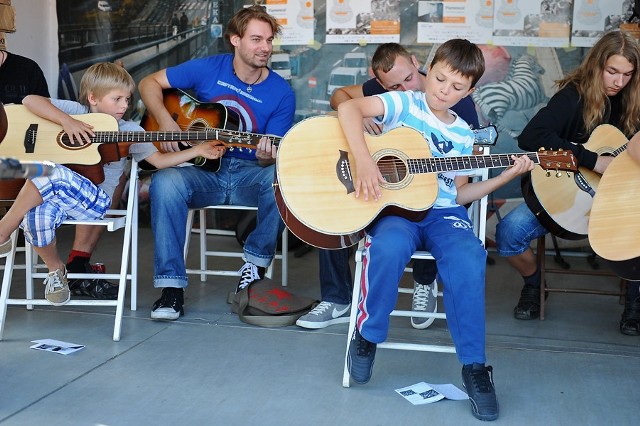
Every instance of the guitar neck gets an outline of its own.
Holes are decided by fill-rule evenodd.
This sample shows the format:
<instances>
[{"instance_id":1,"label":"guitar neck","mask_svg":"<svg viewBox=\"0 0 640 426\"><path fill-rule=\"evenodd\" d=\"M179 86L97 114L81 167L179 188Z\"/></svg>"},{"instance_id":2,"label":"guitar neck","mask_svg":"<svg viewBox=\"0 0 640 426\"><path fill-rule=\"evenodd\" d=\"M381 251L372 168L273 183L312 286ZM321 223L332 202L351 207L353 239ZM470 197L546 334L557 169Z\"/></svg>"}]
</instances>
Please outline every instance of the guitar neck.
<instances>
[{"instance_id":1,"label":"guitar neck","mask_svg":"<svg viewBox=\"0 0 640 426\"><path fill-rule=\"evenodd\" d=\"M513 165L514 161L511 156L519 156L526 155L536 164L541 164L545 161L539 153L535 152L529 152L525 153L512 153L481 155L473 155L449 157L444 157L413 159L408 159L409 172L413 174L423 173L446 172L451 171L508 167ZM552 162L557 163L557 158Z\"/></svg>"},{"instance_id":2,"label":"guitar neck","mask_svg":"<svg viewBox=\"0 0 640 426\"><path fill-rule=\"evenodd\" d=\"M255 147L263 135L259 134L221 129L211 128L201 129L203 130L177 131L97 131L91 142L99 143L138 142L162 142L185 141L200 141L219 140L229 146L248 147ZM281 141L280 137L268 136L276 146Z\"/></svg>"}]
</instances>

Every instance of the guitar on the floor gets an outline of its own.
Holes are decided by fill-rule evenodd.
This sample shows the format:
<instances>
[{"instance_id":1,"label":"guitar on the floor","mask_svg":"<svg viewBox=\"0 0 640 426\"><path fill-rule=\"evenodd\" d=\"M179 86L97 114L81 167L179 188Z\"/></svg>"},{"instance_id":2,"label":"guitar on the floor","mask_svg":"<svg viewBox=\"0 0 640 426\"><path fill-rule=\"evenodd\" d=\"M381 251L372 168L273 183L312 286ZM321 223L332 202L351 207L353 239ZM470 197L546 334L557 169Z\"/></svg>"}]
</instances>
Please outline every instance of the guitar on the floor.
<instances>
[{"instance_id":1,"label":"guitar on the floor","mask_svg":"<svg viewBox=\"0 0 640 426\"><path fill-rule=\"evenodd\" d=\"M640 280L640 219L640 165L631 158L628 153L623 152L614 159L609 165L602 176L594 199L588 228L589 240L591 246L596 253L607 261L612 270L621 277L630 280Z\"/></svg>"},{"instance_id":2,"label":"guitar on the floor","mask_svg":"<svg viewBox=\"0 0 640 426\"><path fill-rule=\"evenodd\" d=\"M523 176L522 183L522 191L526 204L537 217L541 224L553 234L565 239L576 240L586 238L588 233L589 219L593 202L593 198L599 187L601 175L584 167L579 167L578 172L573 174L551 174L542 170L536 169L529 174ZM616 156L624 151L627 146L627 138L615 126L604 124L597 127L592 133L589 139L584 145L586 149L596 152L600 155L607 155Z\"/></svg>"},{"instance_id":3,"label":"guitar on the floor","mask_svg":"<svg viewBox=\"0 0 640 426\"><path fill-rule=\"evenodd\" d=\"M382 198L377 202L366 202L354 196L353 176L355 172L348 145L337 118L329 116L319 116L304 120L293 127L284 137L279 147L276 165L277 174L276 197L284 221L292 232L302 240L314 246L325 248L338 248L355 244L363 234L364 229L381 215L389 214L400 215L412 220L421 220L435 201L438 193L437 173L450 171L486 168L506 167L514 164L510 154L476 155L432 158L429 147L424 138L418 131L407 127L401 127L378 136L365 135L367 145L386 182L382 187ZM554 152L520 153L514 155L527 155L536 163L547 169L558 170L577 170L577 165L571 152Z\"/></svg>"},{"instance_id":4,"label":"guitar on the floor","mask_svg":"<svg viewBox=\"0 0 640 426\"><path fill-rule=\"evenodd\" d=\"M231 150L236 149L255 149L261 138L266 135L239 131L239 120L237 114L220 103L208 102L201 102L179 89L165 89L163 93L163 104L181 129L198 132L203 135L202 139L181 139L181 141L197 141L191 144L178 144L181 150L189 149L200 141L215 139L221 142ZM220 164L220 159L210 160L199 157L189 161L195 165L200 166L212 171L218 171ZM146 111L140 123L145 130L154 131L159 130L159 125L153 116ZM275 146L280 142L281 137L268 135ZM160 143L165 141L159 139L155 144L157 148L161 150Z\"/></svg>"}]
</instances>

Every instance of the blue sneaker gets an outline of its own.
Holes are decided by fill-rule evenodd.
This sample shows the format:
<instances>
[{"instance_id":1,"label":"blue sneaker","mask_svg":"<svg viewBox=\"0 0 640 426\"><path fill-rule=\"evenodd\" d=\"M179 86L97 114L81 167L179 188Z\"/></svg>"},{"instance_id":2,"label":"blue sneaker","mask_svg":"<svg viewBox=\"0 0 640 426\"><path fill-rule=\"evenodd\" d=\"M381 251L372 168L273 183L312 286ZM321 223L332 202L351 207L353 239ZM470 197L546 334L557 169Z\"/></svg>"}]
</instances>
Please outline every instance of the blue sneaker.
<instances>
[{"instance_id":1,"label":"blue sneaker","mask_svg":"<svg viewBox=\"0 0 640 426\"><path fill-rule=\"evenodd\" d=\"M491 366L486 366L483 364L476 363L463 366L462 372L463 384L472 406L472 412L475 417L480 420L488 421L497 420L499 413L499 409L493 381L493 370Z\"/></svg>"},{"instance_id":2,"label":"blue sneaker","mask_svg":"<svg viewBox=\"0 0 640 426\"><path fill-rule=\"evenodd\" d=\"M349 347L347 362L347 367L351 377L357 384L366 384L371 378L377 345L366 340L359 332L356 327L354 331Z\"/></svg>"}]
</instances>

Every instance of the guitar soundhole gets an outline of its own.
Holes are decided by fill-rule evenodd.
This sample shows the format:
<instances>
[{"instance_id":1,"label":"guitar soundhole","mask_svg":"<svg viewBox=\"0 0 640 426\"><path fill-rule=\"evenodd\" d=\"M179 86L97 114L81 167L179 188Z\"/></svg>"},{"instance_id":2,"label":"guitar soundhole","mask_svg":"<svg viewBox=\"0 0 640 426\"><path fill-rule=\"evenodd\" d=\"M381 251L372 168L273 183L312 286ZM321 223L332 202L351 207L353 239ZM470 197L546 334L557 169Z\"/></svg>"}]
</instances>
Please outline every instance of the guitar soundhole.
<instances>
[{"instance_id":1,"label":"guitar soundhole","mask_svg":"<svg viewBox=\"0 0 640 426\"><path fill-rule=\"evenodd\" d=\"M396 157L390 156L383 156L378 162L378 166L381 173L383 177L386 182L391 184L398 183L405 179L407 175L407 168L405 163Z\"/></svg>"},{"instance_id":2,"label":"guitar soundhole","mask_svg":"<svg viewBox=\"0 0 640 426\"><path fill-rule=\"evenodd\" d=\"M58 137L58 144L62 147L66 149L73 150L77 150L82 149L86 147L90 144L83 140L81 144L78 144L76 138L76 143L72 143L71 139L69 137L67 133L61 132Z\"/></svg>"},{"instance_id":3,"label":"guitar soundhole","mask_svg":"<svg viewBox=\"0 0 640 426\"><path fill-rule=\"evenodd\" d=\"M203 131L212 126L209 126L207 122L201 119L197 119L191 123L186 130L189 131ZM187 142L189 146L193 146L197 145L201 143L200 141L189 141ZM203 162L207 160L203 159L202 158Z\"/></svg>"}]
</instances>

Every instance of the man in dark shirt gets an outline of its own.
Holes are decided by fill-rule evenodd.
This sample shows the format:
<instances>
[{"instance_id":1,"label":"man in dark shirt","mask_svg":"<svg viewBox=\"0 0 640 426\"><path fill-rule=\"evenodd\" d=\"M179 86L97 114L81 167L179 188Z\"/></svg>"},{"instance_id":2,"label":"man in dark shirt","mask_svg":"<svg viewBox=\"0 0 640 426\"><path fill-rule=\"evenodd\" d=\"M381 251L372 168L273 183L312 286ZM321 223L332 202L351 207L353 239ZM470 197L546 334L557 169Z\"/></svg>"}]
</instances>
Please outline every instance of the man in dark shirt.
<instances>
[{"instance_id":1,"label":"man in dark shirt","mask_svg":"<svg viewBox=\"0 0 640 426\"><path fill-rule=\"evenodd\" d=\"M0 101L6 104L15 103L21 103L23 98L27 95L34 94L46 97L50 97L48 87L43 72L36 62L28 58L8 52L4 50L0 50Z\"/></svg>"}]
</instances>

